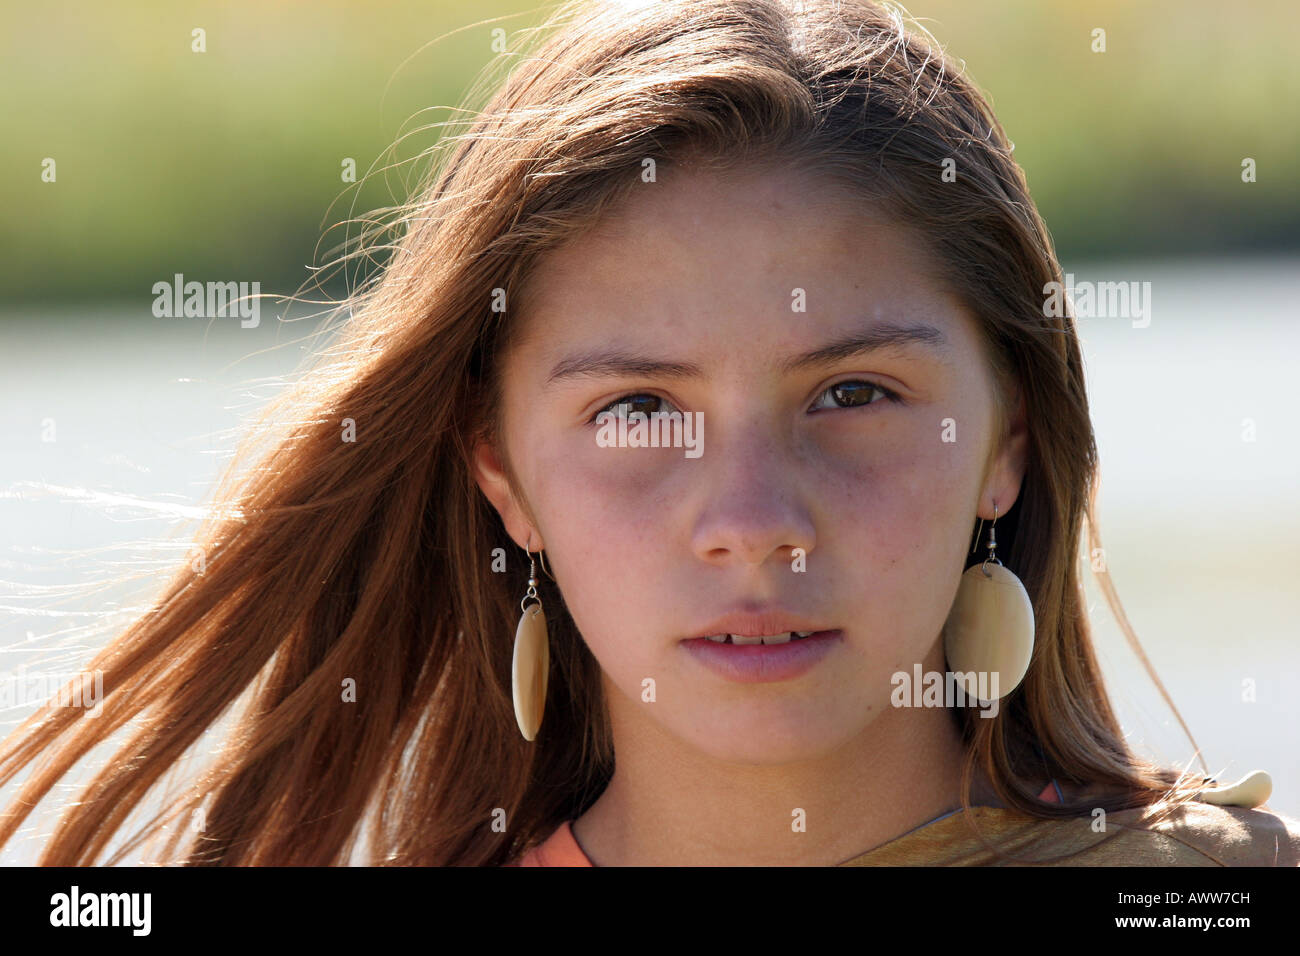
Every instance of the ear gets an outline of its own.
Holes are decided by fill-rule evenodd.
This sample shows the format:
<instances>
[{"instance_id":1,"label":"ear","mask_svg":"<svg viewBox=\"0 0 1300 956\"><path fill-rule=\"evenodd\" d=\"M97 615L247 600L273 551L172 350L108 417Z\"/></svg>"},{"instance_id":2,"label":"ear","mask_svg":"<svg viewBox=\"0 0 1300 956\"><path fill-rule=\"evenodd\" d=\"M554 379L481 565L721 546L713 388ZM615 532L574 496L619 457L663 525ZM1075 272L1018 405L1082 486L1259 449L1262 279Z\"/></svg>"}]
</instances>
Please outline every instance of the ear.
<instances>
[{"instance_id":1,"label":"ear","mask_svg":"<svg viewBox=\"0 0 1300 956\"><path fill-rule=\"evenodd\" d=\"M977 516L991 521L995 516L995 502L997 516L1004 516L1017 501L1027 466L1028 436L1027 419L1023 391L1017 386L1014 397L1006 436L1000 447L993 449L991 459L977 509Z\"/></svg>"},{"instance_id":2,"label":"ear","mask_svg":"<svg viewBox=\"0 0 1300 956\"><path fill-rule=\"evenodd\" d=\"M520 547L535 553L544 547L540 534L520 503L511 484L497 449L485 439L480 439L475 444L472 457L474 478L478 486L491 503L500 516L508 534Z\"/></svg>"}]
</instances>

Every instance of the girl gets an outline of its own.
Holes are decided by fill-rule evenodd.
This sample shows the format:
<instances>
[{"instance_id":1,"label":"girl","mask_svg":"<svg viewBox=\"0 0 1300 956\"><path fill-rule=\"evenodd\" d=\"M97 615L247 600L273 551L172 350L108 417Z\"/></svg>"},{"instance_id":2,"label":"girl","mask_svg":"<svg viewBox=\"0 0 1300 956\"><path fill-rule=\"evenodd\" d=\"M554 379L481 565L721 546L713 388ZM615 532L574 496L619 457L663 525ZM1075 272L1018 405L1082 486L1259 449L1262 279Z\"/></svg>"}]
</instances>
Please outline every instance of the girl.
<instances>
[{"instance_id":1,"label":"girl","mask_svg":"<svg viewBox=\"0 0 1300 956\"><path fill-rule=\"evenodd\" d=\"M81 756L131 719L132 736L67 814L42 855L46 865L98 862L129 813L233 703L245 711L218 762L108 860L157 835L156 858L208 864L509 864L1296 863L1300 831L1264 809L1266 774L1232 787L1147 763L1130 752L1110 706L1091 645L1078 574L1083 519L1091 517L1097 464L1074 322L1044 309L1044 293L1061 271L1004 133L981 96L925 38L907 33L898 15L863 1L710 0L583 3L559 9L546 41L518 67L405 210L405 232L379 284L356 295L344 339L267 418L283 429L271 451L228 487L199 538L206 562L181 568L157 604L91 664L106 675L101 719L47 707L10 739L0 757L0 784L43 755L0 825L1 844Z\"/></svg>"}]
</instances>

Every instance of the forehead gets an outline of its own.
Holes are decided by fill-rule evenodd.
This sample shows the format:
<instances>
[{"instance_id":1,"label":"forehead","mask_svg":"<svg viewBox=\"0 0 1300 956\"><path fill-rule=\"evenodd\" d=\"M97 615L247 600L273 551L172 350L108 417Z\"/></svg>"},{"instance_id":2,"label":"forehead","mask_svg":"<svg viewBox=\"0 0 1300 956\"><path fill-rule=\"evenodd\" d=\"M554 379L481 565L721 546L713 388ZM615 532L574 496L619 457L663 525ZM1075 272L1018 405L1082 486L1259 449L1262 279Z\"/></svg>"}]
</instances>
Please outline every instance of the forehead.
<instances>
[{"instance_id":1,"label":"forehead","mask_svg":"<svg viewBox=\"0 0 1300 956\"><path fill-rule=\"evenodd\" d=\"M767 330L825 332L838 322L917 318L958 325L953 339L971 334L973 323L943 284L937 265L916 233L895 223L881 208L823 173L767 166L726 170L675 167L662 171L657 183L638 183L592 230L542 255L526 279L516 341L557 345L560 340L588 337L602 327L615 335L649 327L695 338L714 330L732 340L739 324L758 335Z\"/></svg>"}]
</instances>

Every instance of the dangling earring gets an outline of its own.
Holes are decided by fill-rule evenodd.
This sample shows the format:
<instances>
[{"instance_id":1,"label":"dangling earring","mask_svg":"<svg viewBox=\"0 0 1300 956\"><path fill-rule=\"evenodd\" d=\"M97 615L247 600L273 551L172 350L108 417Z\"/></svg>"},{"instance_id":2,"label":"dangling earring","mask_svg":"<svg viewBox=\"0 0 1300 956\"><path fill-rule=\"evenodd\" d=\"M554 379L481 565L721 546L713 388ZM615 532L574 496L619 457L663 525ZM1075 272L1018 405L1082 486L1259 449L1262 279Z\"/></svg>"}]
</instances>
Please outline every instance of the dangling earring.
<instances>
[{"instance_id":1,"label":"dangling earring","mask_svg":"<svg viewBox=\"0 0 1300 956\"><path fill-rule=\"evenodd\" d=\"M516 631L512 663L512 695L517 722L524 739L534 741L543 718L549 667L549 645L545 617L537 591L536 564L530 552L525 548L530 560L530 568L527 591L520 603L522 612ZM529 599L536 602L528 606Z\"/></svg>"},{"instance_id":2,"label":"dangling earring","mask_svg":"<svg viewBox=\"0 0 1300 956\"><path fill-rule=\"evenodd\" d=\"M1035 624L1032 602L1020 579L1003 565L996 555L995 528L998 510L994 501L995 516L987 544L989 555L980 565L972 566L962 576L954 602L944 626L945 650L949 669L964 683L966 696L984 703L1007 696L1019 685L1027 671L1033 652ZM990 698L979 697L978 674L996 674L997 685L989 684Z\"/></svg>"}]
</instances>

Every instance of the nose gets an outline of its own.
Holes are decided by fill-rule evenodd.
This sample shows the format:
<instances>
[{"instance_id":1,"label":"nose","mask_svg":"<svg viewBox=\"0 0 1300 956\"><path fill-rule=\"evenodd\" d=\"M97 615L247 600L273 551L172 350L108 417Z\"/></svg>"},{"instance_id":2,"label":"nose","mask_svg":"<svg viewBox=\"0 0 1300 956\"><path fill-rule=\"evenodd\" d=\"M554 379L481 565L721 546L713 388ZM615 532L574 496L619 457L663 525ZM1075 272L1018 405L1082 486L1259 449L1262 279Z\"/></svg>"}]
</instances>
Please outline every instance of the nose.
<instances>
[{"instance_id":1,"label":"nose","mask_svg":"<svg viewBox=\"0 0 1300 956\"><path fill-rule=\"evenodd\" d=\"M810 555L816 543L815 525L807 503L806 473L788 442L783 442L760 423L755 422L729 429L730 435L710 434L712 447L698 462L704 466L700 482L704 489L691 543L698 558L713 564L739 563L758 566L778 555L779 560L790 561L795 547Z\"/></svg>"}]
</instances>

